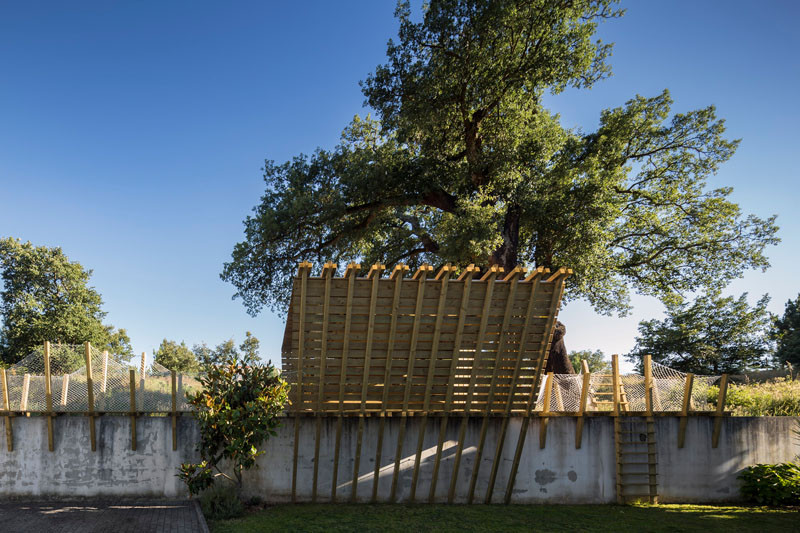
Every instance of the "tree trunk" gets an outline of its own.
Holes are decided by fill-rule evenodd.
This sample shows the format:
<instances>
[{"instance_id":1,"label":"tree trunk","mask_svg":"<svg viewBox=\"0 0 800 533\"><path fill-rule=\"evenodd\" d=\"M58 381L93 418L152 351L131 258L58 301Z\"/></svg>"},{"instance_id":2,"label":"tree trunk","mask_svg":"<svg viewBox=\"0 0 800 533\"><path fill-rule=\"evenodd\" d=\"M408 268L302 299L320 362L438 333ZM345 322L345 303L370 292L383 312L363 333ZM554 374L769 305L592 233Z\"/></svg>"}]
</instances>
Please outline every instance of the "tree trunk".
<instances>
[{"instance_id":1,"label":"tree trunk","mask_svg":"<svg viewBox=\"0 0 800 533\"><path fill-rule=\"evenodd\" d=\"M547 363L545 368L545 372L552 372L555 374L575 374L576 372L568 356L564 341L564 337L566 333L566 327L562 322L557 321L549 351Z\"/></svg>"}]
</instances>

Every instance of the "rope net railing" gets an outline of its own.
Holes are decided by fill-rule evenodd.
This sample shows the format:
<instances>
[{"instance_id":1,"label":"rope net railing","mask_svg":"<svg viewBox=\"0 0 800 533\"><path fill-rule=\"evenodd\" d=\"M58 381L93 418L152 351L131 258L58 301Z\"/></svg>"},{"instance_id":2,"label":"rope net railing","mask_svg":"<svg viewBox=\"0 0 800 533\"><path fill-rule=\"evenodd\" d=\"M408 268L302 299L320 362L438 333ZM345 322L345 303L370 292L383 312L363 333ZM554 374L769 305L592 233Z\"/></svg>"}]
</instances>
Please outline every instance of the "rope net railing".
<instances>
[{"instance_id":1,"label":"rope net railing","mask_svg":"<svg viewBox=\"0 0 800 533\"><path fill-rule=\"evenodd\" d=\"M166 413L173 412L172 372L154 361L148 368L141 364L134 367L113 354L90 347L91 378L93 397L93 412L125 412ZM51 412L80 413L89 411L89 375L86 364L86 346L80 345L52 344L49 353L52 407ZM0 391L8 396L8 410L35 413L47 413L46 376L44 349L40 348L5 370L5 384L0 383ZM185 394L199 389L198 373L176 372L175 411L182 412L191 410ZM4 409L5 396L0 401L0 410Z\"/></svg>"},{"instance_id":2,"label":"rope net railing","mask_svg":"<svg viewBox=\"0 0 800 533\"><path fill-rule=\"evenodd\" d=\"M652 361L652 409L656 412L675 412L682 411L686 389L687 374ZM581 402L584 379L583 374L552 374L549 412L577 412L581 410ZM591 373L584 411L591 412L614 411L614 377L612 373ZM634 374L619 374L619 400L621 410L639 412L646 410L646 381L644 375ZM708 402L708 389L719 380L720 376L693 375L689 392L689 411L712 411L716 407ZM545 391L549 381L543 375L535 407L535 411L544 411Z\"/></svg>"}]
</instances>

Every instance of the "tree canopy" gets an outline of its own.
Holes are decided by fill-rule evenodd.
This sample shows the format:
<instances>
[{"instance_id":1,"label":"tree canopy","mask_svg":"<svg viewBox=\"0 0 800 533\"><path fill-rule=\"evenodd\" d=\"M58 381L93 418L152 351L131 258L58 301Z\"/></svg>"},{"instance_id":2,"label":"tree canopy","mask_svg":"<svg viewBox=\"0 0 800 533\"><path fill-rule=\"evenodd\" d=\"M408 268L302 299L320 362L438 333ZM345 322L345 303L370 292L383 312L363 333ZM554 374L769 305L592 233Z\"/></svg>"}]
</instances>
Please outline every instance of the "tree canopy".
<instances>
[{"instance_id":1,"label":"tree canopy","mask_svg":"<svg viewBox=\"0 0 800 533\"><path fill-rule=\"evenodd\" d=\"M581 361L586 360L591 373L611 373L611 364L607 359L604 353L600 350L581 350L579 351L571 351L569 354L569 358L575 370L579 372L582 367Z\"/></svg>"},{"instance_id":2,"label":"tree canopy","mask_svg":"<svg viewBox=\"0 0 800 533\"><path fill-rule=\"evenodd\" d=\"M765 246L777 243L775 217L764 219L744 214L729 198L731 188L710 189L705 180L733 155L739 141L724 138L724 121L718 118L713 106L675 114L668 91L652 96L636 95L618 107L601 111L597 130L583 132L563 126L558 115L544 108L542 96L569 88L586 89L608 76L611 46L596 39L597 24L623 14L608 0L435 0L426 5L420 22L414 22L408 2L398 3L399 39L388 43L386 63L377 67L361 84L366 104L375 114L356 118L343 130L339 145L281 163L265 162L266 192L245 222L245 239L236 245L220 276L233 284L251 315L266 306L285 311L297 263L301 260L395 264L476 265L567 267L574 269L564 299L586 298L599 313L627 313L631 289L675 305L684 292L719 289L748 268L766 268Z\"/></svg>"},{"instance_id":3,"label":"tree canopy","mask_svg":"<svg viewBox=\"0 0 800 533\"><path fill-rule=\"evenodd\" d=\"M192 372L199 369L199 363L193 351L187 347L183 341L179 344L175 341L164 339L161 343L158 349L154 351L154 361L168 369L178 372Z\"/></svg>"},{"instance_id":4,"label":"tree canopy","mask_svg":"<svg viewBox=\"0 0 800 533\"><path fill-rule=\"evenodd\" d=\"M768 366L771 346L767 335L771 319L766 307L770 299L766 294L751 308L747 301L747 292L737 298L710 294L702 295L692 302L668 305L665 320L648 320L640 322L635 348L626 358L640 365L644 355L652 354L652 360L681 371L703 374L739 373Z\"/></svg>"},{"instance_id":5,"label":"tree canopy","mask_svg":"<svg viewBox=\"0 0 800 533\"><path fill-rule=\"evenodd\" d=\"M88 285L92 271L85 269L77 262L69 260L60 247L53 248L38 246L9 237L0 240L0 265L3 287L0 297L0 314L2 321L0 332L0 360L11 363L40 348L45 341L78 344L88 341L98 348L107 350L119 360L126 361L133 355L129 337L124 329L116 330L113 326L102 324L106 314L102 309L102 298L95 288Z\"/></svg>"},{"instance_id":6,"label":"tree canopy","mask_svg":"<svg viewBox=\"0 0 800 533\"><path fill-rule=\"evenodd\" d=\"M796 299L787 301L784 314L780 317L774 317L773 326L771 332L771 336L776 342L775 362L780 365L785 365L786 361L790 363L796 368L800 368L800 293Z\"/></svg>"},{"instance_id":7,"label":"tree canopy","mask_svg":"<svg viewBox=\"0 0 800 533\"><path fill-rule=\"evenodd\" d=\"M247 364L251 364L260 360L260 341L251 332L247 331L243 342L237 346L233 338L227 340L219 344L215 348L211 348L204 343L194 346L192 350L196 358L202 365L215 364L219 364L223 361L234 359L243 361Z\"/></svg>"}]
</instances>

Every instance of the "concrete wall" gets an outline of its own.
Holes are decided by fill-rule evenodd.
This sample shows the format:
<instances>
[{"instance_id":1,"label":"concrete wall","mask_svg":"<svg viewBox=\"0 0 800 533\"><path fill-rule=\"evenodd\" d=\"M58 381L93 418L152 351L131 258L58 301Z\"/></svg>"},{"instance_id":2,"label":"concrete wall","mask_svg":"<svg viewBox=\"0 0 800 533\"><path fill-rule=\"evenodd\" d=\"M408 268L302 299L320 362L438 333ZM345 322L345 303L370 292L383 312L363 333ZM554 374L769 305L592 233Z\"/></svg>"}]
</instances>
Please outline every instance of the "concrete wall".
<instances>
[{"instance_id":1,"label":"concrete wall","mask_svg":"<svg viewBox=\"0 0 800 533\"><path fill-rule=\"evenodd\" d=\"M97 418L97 452L90 452L86 417L60 417L55 420L55 452L48 452L46 425L44 418L15 418L13 422L15 450L8 453L4 442L0 443L0 497L95 496L179 497L185 495L185 488L175 476L179 463L196 460L195 444L199 439L196 423L189 417L179 419L178 451L171 451L171 419L142 417L137 420L138 451L131 452L129 417L105 416ZM797 418L724 418L719 448L711 449L712 418L689 418L684 449L677 449L678 418L660 417L655 419L658 447L660 501L722 502L738 498L737 474L743 467L760 462L784 462L800 453L790 434ZM615 501L615 469L613 419L608 417L587 417L581 450L574 449L576 419L558 416L549 421L546 449L539 450L539 419L531 420L512 498L513 503L609 503ZM269 441L267 454L260 459L258 469L246 473L246 492L272 502L289 501L291 496L294 419L286 419L277 436ZM311 501L316 419L301 418L297 489L298 501ZM358 418L344 419L337 482L337 501L348 501L351 496ZM379 418L365 419L356 500L367 501L371 499ZM317 501L330 501L336 428L336 418L322 418ZM431 418L426 425L416 501L428 501L441 418ZM389 500L400 418L391 418L385 425L378 489L378 501ZM410 418L405 431L397 500L408 501L421 419ZM482 419L469 420L456 491L456 502L467 500ZM490 419L473 501L484 502L502 419ZM449 420L436 491L436 501L446 501L454 460L460 419ZM512 419L504 442L492 502L502 502L522 420Z\"/></svg>"}]
</instances>

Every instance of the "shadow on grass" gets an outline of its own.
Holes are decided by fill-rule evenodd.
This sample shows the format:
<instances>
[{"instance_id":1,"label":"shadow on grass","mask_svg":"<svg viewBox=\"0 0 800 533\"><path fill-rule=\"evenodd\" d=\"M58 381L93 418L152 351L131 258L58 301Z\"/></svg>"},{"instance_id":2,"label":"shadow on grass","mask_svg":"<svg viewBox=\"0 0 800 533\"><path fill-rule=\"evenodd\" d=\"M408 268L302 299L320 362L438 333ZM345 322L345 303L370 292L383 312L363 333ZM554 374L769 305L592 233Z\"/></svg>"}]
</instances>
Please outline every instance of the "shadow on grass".
<instances>
[{"instance_id":1,"label":"shadow on grass","mask_svg":"<svg viewBox=\"0 0 800 533\"><path fill-rule=\"evenodd\" d=\"M692 531L787 531L796 530L798 519L797 509L773 509L764 507L681 505L638 506L596 505L575 506L547 505L479 505L469 506L380 504L372 505L352 505L299 504L295 505L280 505L253 512L243 518L211 523L213 533L289 531L322 532L338 531L345 532L368 531L409 533L420 531L452 532L505 531L637 531L641 532Z\"/></svg>"}]
</instances>

